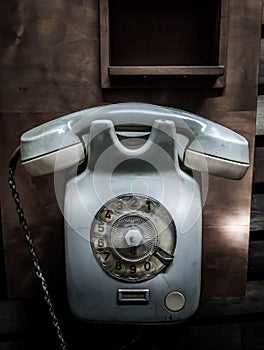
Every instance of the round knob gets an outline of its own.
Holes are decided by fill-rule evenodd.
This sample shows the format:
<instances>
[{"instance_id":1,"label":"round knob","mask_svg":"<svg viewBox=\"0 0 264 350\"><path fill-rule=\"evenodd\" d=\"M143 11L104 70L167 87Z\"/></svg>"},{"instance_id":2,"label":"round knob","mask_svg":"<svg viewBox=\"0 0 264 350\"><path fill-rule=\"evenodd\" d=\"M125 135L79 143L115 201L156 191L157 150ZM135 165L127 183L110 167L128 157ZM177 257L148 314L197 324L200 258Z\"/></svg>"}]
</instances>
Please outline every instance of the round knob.
<instances>
[{"instance_id":1,"label":"round knob","mask_svg":"<svg viewBox=\"0 0 264 350\"><path fill-rule=\"evenodd\" d=\"M173 312L175 312L179 311L184 308L185 302L185 297L182 293L177 291L173 291L168 294L165 299L165 304L168 309Z\"/></svg>"}]
</instances>

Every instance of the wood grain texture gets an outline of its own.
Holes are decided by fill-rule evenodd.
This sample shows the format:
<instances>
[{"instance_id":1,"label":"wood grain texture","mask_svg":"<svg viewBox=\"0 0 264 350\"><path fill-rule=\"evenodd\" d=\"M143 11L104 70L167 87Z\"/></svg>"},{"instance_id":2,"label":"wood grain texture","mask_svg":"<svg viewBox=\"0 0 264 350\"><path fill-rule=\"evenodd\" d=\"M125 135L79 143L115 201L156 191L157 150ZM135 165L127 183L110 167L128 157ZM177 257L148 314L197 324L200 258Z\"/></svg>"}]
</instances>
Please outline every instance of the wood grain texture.
<instances>
[{"instance_id":1,"label":"wood grain texture","mask_svg":"<svg viewBox=\"0 0 264 350\"><path fill-rule=\"evenodd\" d=\"M253 314L258 315L262 315L264 311L264 286L263 281L249 281L247 284L246 290L244 295L240 297L202 297L199 308L195 316L199 319L205 319L209 317L222 317L240 315L248 316Z\"/></svg>"},{"instance_id":2,"label":"wood grain texture","mask_svg":"<svg viewBox=\"0 0 264 350\"><path fill-rule=\"evenodd\" d=\"M264 280L264 240L262 241L251 241L249 245L249 256L248 275L248 280Z\"/></svg>"},{"instance_id":3,"label":"wood grain texture","mask_svg":"<svg viewBox=\"0 0 264 350\"><path fill-rule=\"evenodd\" d=\"M264 194L255 194L252 196L251 211L251 222L250 227L251 231L259 231L264 230Z\"/></svg>"},{"instance_id":4,"label":"wood grain texture","mask_svg":"<svg viewBox=\"0 0 264 350\"><path fill-rule=\"evenodd\" d=\"M60 0L40 2L11 0L8 9L2 10L9 11L8 15L2 17L4 29L2 43L5 49L1 55L1 77L2 82L0 88L1 101L0 108L1 112L18 112L63 113L78 110L101 102L101 94L99 82L99 51L98 28L98 4L96 0L90 0L84 3L78 1L66 2Z\"/></svg>"},{"instance_id":5,"label":"wood grain texture","mask_svg":"<svg viewBox=\"0 0 264 350\"><path fill-rule=\"evenodd\" d=\"M264 182L264 147L256 147L255 149L254 162L253 181L253 183L260 183Z\"/></svg>"},{"instance_id":6,"label":"wood grain texture","mask_svg":"<svg viewBox=\"0 0 264 350\"><path fill-rule=\"evenodd\" d=\"M264 135L264 97L263 95L259 95L261 96L258 96L257 109L256 126L256 135ZM263 53L264 55L264 52Z\"/></svg>"}]
</instances>

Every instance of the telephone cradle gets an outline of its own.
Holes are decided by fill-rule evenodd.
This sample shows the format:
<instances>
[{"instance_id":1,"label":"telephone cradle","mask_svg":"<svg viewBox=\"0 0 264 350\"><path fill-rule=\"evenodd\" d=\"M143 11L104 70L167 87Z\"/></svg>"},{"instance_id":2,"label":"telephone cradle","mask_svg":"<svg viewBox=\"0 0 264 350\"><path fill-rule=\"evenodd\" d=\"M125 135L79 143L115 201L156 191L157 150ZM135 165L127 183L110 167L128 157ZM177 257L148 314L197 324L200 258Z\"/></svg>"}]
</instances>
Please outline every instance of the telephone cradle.
<instances>
[{"instance_id":1,"label":"telephone cradle","mask_svg":"<svg viewBox=\"0 0 264 350\"><path fill-rule=\"evenodd\" d=\"M243 178L249 166L248 142L245 138L231 130L200 116L178 109L137 102L111 104L85 109L50 121L22 134L20 144L22 165L31 176L39 176L55 172L55 192L62 172L66 178L61 206L64 218L66 275L69 307L75 316L86 321L159 324L183 321L193 315L199 306L201 283L202 211L204 199L200 178L201 174L210 174L235 180Z\"/></svg>"}]
</instances>

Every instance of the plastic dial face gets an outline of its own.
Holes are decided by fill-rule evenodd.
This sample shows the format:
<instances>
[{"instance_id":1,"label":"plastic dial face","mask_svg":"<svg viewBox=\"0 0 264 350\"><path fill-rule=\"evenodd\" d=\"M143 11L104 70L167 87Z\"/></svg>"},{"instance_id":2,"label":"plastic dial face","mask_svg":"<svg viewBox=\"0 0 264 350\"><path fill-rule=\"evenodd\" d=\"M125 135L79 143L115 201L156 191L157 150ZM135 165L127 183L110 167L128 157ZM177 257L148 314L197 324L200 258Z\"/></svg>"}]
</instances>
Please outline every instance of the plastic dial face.
<instances>
[{"instance_id":1,"label":"plastic dial face","mask_svg":"<svg viewBox=\"0 0 264 350\"><path fill-rule=\"evenodd\" d=\"M176 243L176 229L170 214L162 204L155 200L149 197L137 194L128 194L114 198L105 204L97 213L93 221L91 229L91 245L93 253L100 267L111 276L117 279L129 282L137 282L146 280L151 278L166 268L172 261Z\"/></svg>"}]
</instances>

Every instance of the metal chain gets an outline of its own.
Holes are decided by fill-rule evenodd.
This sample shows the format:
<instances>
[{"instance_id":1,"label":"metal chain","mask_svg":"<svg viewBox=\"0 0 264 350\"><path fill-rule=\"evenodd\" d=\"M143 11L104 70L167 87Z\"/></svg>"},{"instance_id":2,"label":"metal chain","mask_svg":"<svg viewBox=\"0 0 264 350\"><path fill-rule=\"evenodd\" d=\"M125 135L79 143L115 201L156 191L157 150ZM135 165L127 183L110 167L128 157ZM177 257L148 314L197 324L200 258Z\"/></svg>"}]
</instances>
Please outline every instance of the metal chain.
<instances>
[{"instance_id":1,"label":"metal chain","mask_svg":"<svg viewBox=\"0 0 264 350\"><path fill-rule=\"evenodd\" d=\"M18 147L13 154L10 160L9 165L9 175L8 179L9 185L11 189L12 196L16 205L16 209L18 216L20 225L23 231L29 253L30 253L35 270L36 276L40 279L45 301L48 307L48 310L52 320L52 323L55 328L59 343L61 349L67 350L66 342L65 342L58 319L55 312L51 299L46 280L44 276L37 257L35 247L32 240L30 231L27 224L24 214L16 184L14 176L18 161L20 158L20 147Z\"/></svg>"}]
</instances>

